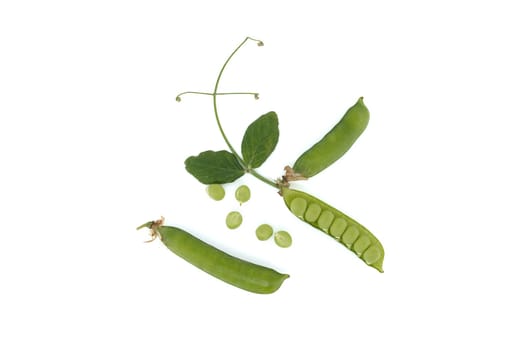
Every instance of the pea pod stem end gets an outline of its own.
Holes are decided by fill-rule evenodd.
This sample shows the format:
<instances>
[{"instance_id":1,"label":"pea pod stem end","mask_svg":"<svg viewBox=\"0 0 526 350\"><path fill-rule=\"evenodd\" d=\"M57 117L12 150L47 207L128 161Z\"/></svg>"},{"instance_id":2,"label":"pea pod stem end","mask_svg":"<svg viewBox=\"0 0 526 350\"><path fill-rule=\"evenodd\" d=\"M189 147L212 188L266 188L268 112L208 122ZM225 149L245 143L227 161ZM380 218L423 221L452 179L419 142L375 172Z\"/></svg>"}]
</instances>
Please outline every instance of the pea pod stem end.
<instances>
[{"instance_id":1,"label":"pea pod stem end","mask_svg":"<svg viewBox=\"0 0 526 350\"><path fill-rule=\"evenodd\" d=\"M164 217L160 216L162 217L158 220L153 221L149 221L137 227L136 229L139 230L143 228L147 228L150 229L150 237L152 237L148 240L144 242L147 243L154 241L159 235L158 228L163 225L164 221Z\"/></svg>"},{"instance_id":2,"label":"pea pod stem end","mask_svg":"<svg viewBox=\"0 0 526 350\"><path fill-rule=\"evenodd\" d=\"M285 170L285 174L282 178L282 180L283 182L288 184L289 181L308 180L308 177L301 175L303 174L297 173L294 170L294 169L287 165L284 169Z\"/></svg>"},{"instance_id":3,"label":"pea pod stem end","mask_svg":"<svg viewBox=\"0 0 526 350\"><path fill-rule=\"evenodd\" d=\"M151 229L152 225L153 225L154 221L149 221L144 224L137 227L136 229L139 230L143 228L146 228Z\"/></svg>"}]
</instances>

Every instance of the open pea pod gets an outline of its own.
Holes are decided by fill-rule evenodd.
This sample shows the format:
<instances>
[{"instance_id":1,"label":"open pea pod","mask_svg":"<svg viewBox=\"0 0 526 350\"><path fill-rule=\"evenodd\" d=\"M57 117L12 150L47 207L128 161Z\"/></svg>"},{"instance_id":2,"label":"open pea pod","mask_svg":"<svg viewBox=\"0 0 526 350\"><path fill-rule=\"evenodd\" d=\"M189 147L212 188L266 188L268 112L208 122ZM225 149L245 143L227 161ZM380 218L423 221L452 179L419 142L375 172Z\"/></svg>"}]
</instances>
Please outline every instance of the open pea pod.
<instances>
[{"instance_id":1,"label":"open pea pod","mask_svg":"<svg viewBox=\"0 0 526 350\"><path fill-rule=\"evenodd\" d=\"M315 197L304 192L284 187L282 187L280 192L284 199L286 205L293 214L303 221L320 230L328 234L353 252L368 265L376 269L381 272L383 272L384 249L379 240L367 229L353 219Z\"/></svg>"},{"instance_id":2,"label":"open pea pod","mask_svg":"<svg viewBox=\"0 0 526 350\"><path fill-rule=\"evenodd\" d=\"M293 167L293 172L296 176L289 178L292 180L309 178L321 172L332 164L345 154L363 132L366 128L369 121L369 112L363 101L363 97L360 97L354 106L348 109L342 118L324 137L305 152L297 159Z\"/></svg>"}]
</instances>

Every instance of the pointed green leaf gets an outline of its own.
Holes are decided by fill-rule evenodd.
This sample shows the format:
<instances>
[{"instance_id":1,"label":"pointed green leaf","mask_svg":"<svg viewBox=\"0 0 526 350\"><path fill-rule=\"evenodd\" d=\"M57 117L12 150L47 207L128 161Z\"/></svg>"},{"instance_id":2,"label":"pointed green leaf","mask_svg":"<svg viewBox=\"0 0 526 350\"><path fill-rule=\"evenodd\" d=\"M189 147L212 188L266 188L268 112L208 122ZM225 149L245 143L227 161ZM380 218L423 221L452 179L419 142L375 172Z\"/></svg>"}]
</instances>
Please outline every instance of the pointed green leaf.
<instances>
[{"instance_id":1,"label":"pointed green leaf","mask_svg":"<svg viewBox=\"0 0 526 350\"><path fill-rule=\"evenodd\" d=\"M246 165L250 168L257 168L262 165L274 150L277 144L279 138L278 119L275 112L270 112L263 115L248 126L242 141L242 155Z\"/></svg>"},{"instance_id":2,"label":"pointed green leaf","mask_svg":"<svg viewBox=\"0 0 526 350\"><path fill-rule=\"evenodd\" d=\"M201 153L197 156L188 157L185 161L186 170L191 174L199 181L204 184L220 184L231 183L245 174L244 169L232 153L222 150L224 151L206 151Z\"/></svg>"}]
</instances>

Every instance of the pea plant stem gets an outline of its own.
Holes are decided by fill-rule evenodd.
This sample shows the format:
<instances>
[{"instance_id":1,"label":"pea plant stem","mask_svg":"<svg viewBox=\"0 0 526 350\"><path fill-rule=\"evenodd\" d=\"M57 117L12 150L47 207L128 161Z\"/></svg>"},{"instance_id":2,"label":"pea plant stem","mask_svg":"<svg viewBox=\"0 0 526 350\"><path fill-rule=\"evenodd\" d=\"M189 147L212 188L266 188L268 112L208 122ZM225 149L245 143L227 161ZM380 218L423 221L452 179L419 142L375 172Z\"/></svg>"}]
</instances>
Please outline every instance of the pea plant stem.
<instances>
[{"instance_id":1,"label":"pea plant stem","mask_svg":"<svg viewBox=\"0 0 526 350\"><path fill-rule=\"evenodd\" d=\"M223 73L226 67L232 58L243 45L249 40L261 42L250 37L246 37L230 55L224 63L218 75L213 92L213 105L215 117L218 127L223 138L227 145L230 150L241 164L246 168L243 160L239 154L235 150L229 141L223 129L219 118L217 104L217 94L219 86L220 81Z\"/></svg>"},{"instance_id":2,"label":"pea plant stem","mask_svg":"<svg viewBox=\"0 0 526 350\"><path fill-rule=\"evenodd\" d=\"M241 156L237 153L227 137L221 124L218 112L217 101L217 96L232 95L253 95L255 99L259 99L259 93L255 92L228 92L222 93L218 92L219 83L226 67L232 58L245 43L250 40L256 42L258 46L263 46L263 42L247 36L236 48L227 59L220 70L212 93L197 91L188 91L178 94L175 99L176 101L180 102L183 95L188 94L207 95L213 97L213 105L216 122L222 137L230 150L244 170L263 182L275 188L280 188L279 184L263 176L253 169L247 166L247 165Z\"/></svg>"},{"instance_id":3,"label":"pea plant stem","mask_svg":"<svg viewBox=\"0 0 526 350\"><path fill-rule=\"evenodd\" d=\"M249 169L248 172L258 179L271 186L279 189L280 188L278 184L263 176L257 172L253 169Z\"/></svg>"},{"instance_id":4,"label":"pea plant stem","mask_svg":"<svg viewBox=\"0 0 526 350\"><path fill-rule=\"evenodd\" d=\"M278 184L268 179L261 175L253 169L249 168L245 163L241 156L237 153L229 141L222 127L219 116L218 112L217 103L218 90L220 81L223 73L226 67L232 58L237 52L247 41L251 40L256 42L259 46L263 46L263 42L259 40L250 37L246 37L235 49L230 55L225 62L222 67L218 75L212 95L213 95L213 101L214 113L217 124L221 134L228 147L233 154L246 171L265 183L275 188L279 188ZM259 95L255 95L256 99Z\"/></svg>"}]
</instances>

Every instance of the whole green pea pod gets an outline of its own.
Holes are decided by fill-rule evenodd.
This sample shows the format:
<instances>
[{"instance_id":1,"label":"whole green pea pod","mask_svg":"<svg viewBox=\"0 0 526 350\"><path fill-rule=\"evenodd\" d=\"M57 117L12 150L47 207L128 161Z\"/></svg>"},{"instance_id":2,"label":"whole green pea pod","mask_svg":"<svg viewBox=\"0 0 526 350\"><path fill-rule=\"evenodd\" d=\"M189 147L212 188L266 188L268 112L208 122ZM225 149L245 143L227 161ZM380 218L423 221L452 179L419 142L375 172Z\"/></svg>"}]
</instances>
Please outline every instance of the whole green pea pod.
<instances>
[{"instance_id":1,"label":"whole green pea pod","mask_svg":"<svg viewBox=\"0 0 526 350\"><path fill-rule=\"evenodd\" d=\"M228 254L199 239L180 228L162 225L162 220L157 221L152 221L140 226L138 229L145 227L151 228L152 240L159 236L161 240L166 246L171 251L188 262L211 275L225 282L237 287L254 293L265 294L269 294L278 290L284 281L289 275L280 273L272 269L246 261Z\"/></svg>"},{"instance_id":2,"label":"whole green pea pod","mask_svg":"<svg viewBox=\"0 0 526 350\"><path fill-rule=\"evenodd\" d=\"M293 167L293 171L297 178L308 178L317 174L329 166L345 154L367 127L369 120L369 112L363 101L363 97L360 97L354 106L348 109L342 118L324 137L305 152L297 159Z\"/></svg>"},{"instance_id":3,"label":"whole green pea pod","mask_svg":"<svg viewBox=\"0 0 526 350\"><path fill-rule=\"evenodd\" d=\"M360 224L340 211L334 208L315 197L301 191L291 189L286 187L282 187L280 192L284 199L286 205L293 214L310 225L328 234L353 252L368 265L376 269L381 272L383 272L384 249L378 239L368 230Z\"/></svg>"}]
</instances>

